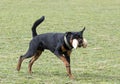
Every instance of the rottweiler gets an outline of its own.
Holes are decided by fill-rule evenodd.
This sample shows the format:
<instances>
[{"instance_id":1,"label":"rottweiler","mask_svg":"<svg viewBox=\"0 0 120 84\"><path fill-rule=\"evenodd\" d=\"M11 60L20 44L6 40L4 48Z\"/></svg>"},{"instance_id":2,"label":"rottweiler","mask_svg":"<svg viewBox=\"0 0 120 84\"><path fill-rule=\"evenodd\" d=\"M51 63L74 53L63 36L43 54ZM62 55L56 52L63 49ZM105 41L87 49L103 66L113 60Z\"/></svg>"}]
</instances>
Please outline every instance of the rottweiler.
<instances>
[{"instance_id":1,"label":"rottweiler","mask_svg":"<svg viewBox=\"0 0 120 84\"><path fill-rule=\"evenodd\" d=\"M46 33L38 35L37 34L36 30L37 26L43 22L45 18L43 15L41 18L35 21L33 25L31 31L32 29L32 33L33 39L30 41L28 50L24 55L20 56L18 62L17 67L17 71L20 71L21 65L24 59L31 58L31 60L29 62L28 70L31 75L32 71L32 67L33 63L37 60L45 49L49 50L53 53L60 59L62 60L65 66L67 71L67 74L72 80L73 76L71 72L70 63L70 55L72 51L73 48L81 47L86 48L87 46L87 41L84 37L83 39L83 33L85 29L85 27L81 30L83 31L74 32L58 33Z\"/></svg>"}]
</instances>

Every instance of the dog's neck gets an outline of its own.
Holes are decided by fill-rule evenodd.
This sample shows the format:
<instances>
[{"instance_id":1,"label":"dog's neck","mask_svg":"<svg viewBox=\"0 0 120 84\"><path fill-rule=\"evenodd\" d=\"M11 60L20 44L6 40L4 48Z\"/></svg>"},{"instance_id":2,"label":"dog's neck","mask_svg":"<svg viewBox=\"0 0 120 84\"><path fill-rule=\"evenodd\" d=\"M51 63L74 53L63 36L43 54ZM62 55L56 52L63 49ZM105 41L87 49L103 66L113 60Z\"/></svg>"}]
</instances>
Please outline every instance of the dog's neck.
<instances>
[{"instance_id":1,"label":"dog's neck","mask_svg":"<svg viewBox=\"0 0 120 84\"><path fill-rule=\"evenodd\" d=\"M73 48L68 41L66 37L66 33L64 36L64 40L65 44L69 49L70 50Z\"/></svg>"}]
</instances>

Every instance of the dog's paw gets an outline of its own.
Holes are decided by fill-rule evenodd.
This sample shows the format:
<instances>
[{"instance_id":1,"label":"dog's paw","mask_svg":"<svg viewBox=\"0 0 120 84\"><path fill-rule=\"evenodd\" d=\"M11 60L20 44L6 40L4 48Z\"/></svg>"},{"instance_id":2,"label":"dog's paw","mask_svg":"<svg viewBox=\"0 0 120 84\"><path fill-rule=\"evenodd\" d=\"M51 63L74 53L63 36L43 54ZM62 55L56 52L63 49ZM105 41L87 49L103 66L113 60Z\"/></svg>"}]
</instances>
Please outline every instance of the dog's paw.
<instances>
[{"instance_id":1,"label":"dog's paw","mask_svg":"<svg viewBox=\"0 0 120 84\"><path fill-rule=\"evenodd\" d=\"M68 77L71 79L75 79L76 78L72 75Z\"/></svg>"},{"instance_id":2,"label":"dog's paw","mask_svg":"<svg viewBox=\"0 0 120 84\"><path fill-rule=\"evenodd\" d=\"M72 74L70 75L67 74L67 76L71 79L75 79L75 78Z\"/></svg>"}]
</instances>

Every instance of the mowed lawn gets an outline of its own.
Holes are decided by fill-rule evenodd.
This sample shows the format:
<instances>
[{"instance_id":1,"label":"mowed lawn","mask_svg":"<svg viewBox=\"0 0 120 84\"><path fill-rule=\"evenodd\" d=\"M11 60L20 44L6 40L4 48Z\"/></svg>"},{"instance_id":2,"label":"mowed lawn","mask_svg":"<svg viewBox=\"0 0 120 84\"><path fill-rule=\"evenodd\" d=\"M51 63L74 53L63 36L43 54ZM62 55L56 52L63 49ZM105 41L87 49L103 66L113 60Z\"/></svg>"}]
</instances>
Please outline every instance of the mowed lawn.
<instances>
[{"instance_id":1,"label":"mowed lawn","mask_svg":"<svg viewBox=\"0 0 120 84\"><path fill-rule=\"evenodd\" d=\"M0 0L0 84L89 84L120 84L120 0ZM31 75L28 74L28 64L30 59L25 60L22 65L21 71L19 72L16 71L16 67L19 56L23 54L27 51L29 43L32 37L31 32L31 27L35 20L39 18L44 15L46 17L44 22L38 27L37 31L39 34L49 32L57 32L76 31L80 31L85 25L86 29L84 33L84 37L88 40L88 46L86 49L82 48L76 49L78 50L73 50L71 57L71 66L72 72L75 78L74 80L70 80L66 75L66 70L64 65L61 60L60 60L53 54L49 51L45 51L41 56L35 63L33 66L33 74Z\"/></svg>"}]
</instances>

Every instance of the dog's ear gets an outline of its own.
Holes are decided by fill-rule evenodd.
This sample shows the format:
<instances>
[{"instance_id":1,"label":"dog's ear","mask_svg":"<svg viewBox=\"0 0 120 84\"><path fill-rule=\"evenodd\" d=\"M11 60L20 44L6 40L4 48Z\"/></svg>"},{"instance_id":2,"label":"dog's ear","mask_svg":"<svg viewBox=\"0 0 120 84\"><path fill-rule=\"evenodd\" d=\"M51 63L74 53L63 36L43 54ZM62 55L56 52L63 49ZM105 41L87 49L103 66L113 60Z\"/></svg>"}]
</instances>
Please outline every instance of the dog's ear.
<instances>
[{"instance_id":1,"label":"dog's ear","mask_svg":"<svg viewBox=\"0 0 120 84\"><path fill-rule=\"evenodd\" d=\"M84 30L85 32L85 27L84 27L81 32L83 35Z\"/></svg>"},{"instance_id":2,"label":"dog's ear","mask_svg":"<svg viewBox=\"0 0 120 84\"><path fill-rule=\"evenodd\" d=\"M65 33L67 36L72 34L72 32L67 32Z\"/></svg>"},{"instance_id":3,"label":"dog's ear","mask_svg":"<svg viewBox=\"0 0 120 84\"><path fill-rule=\"evenodd\" d=\"M72 32L66 32L65 35L66 37L70 38L72 34Z\"/></svg>"},{"instance_id":4,"label":"dog's ear","mask_svg":"<svg viewBox=\"0 0 120 84\"><path fill-rule=\"evenodd\" d=\"M80 36L84 37L83 36L83 32L85 31L85 26L80 32Z\"/></svg>"}]
</instances>

